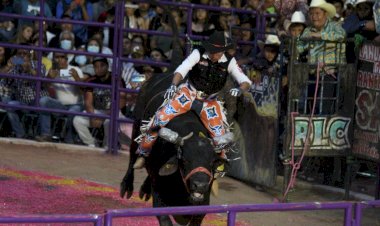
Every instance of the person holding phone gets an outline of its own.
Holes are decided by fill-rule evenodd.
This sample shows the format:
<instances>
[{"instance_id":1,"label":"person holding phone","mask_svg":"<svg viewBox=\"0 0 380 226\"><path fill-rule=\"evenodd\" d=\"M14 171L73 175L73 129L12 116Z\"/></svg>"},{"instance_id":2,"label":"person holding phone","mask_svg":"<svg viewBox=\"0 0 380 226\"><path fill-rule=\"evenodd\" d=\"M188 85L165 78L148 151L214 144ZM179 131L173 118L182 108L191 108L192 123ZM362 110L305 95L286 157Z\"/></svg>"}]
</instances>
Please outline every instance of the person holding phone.
<instances>
[{"instance_id":1,"label":"person holding phone","mask_svg":"<svg viewBox=\"0 0 380 226\"><path fill-rule=\"evenodd\" d=\"M39 102L41 107L80 112L83 108L83 102L82 93L79 86L68 84L58 83L50 83L51 96L42 97ZM81 81L86 78L85 77L79 67L69 65L67 54L55 52L53 55L53 65L46 77L58 80ZM41 135L35 137L36 140L42 142L47 142L52 140L51 127L51 114L48 112L41 112L39 121L41 130ZM73 136L73 126L72 128L73 115L68 115L67 117L65 143L74 143Z\"/></svg>"},{"instance_id":2,"label":"person holding phone","mask_svg":"<svg viewBox=\"0 0 380 226\"><path fill-rule=\"evenodd\" d=\"M45 69L44 65L41 65L41 70L38 74L37 67L37 61L32 60L32 54L30 49L23 49L21 48L16 50L16 53L8 60L7 64L3 69L3 73L8 73L14 76L11 78L7 78L6 82L9 88L9 95L3 98L2 102L11 105L29 105L31 106L35 104L36 90L36 81L25 79L16 78L20 75L25 76L38 76L39 74L44 77L45 73ZM26 138L25 130L17 113L15 109L11 108L7 110L7 115L14 133L17 138ZM44 96L48 95L45 89L40 89L40 96ZM25 43L21 43L21 45L29 45L31 44Z\"/></svg>"}]
</instances>

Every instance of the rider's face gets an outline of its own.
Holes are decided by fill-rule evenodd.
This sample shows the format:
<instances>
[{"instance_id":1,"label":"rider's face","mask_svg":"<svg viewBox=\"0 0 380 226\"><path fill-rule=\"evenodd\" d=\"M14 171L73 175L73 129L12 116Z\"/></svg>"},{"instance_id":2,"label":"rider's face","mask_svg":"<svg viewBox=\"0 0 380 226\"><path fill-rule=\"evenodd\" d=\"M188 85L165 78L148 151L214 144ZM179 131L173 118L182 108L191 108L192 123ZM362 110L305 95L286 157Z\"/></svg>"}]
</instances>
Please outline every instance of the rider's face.
<instances>
[{"instance_id":1,"label":"rider's face","mask_svg":"<svg viewBox=\"0 0 380 226\"><path fill-rule=\"evenodd\" d=\"M224 52L223 50L222 52L212 53L208 53L208 55L210 59L212 62L216 62L223 56Z\"/></svg>"}]
</instances>

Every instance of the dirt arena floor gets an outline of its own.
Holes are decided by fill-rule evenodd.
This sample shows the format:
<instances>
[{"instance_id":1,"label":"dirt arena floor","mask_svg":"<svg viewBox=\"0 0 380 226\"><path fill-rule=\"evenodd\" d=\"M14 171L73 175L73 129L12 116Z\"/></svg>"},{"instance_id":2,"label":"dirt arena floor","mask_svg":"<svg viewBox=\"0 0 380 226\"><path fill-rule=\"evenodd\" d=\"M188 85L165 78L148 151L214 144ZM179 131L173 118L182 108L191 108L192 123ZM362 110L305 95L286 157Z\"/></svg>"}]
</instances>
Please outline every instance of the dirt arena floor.
<instances>
[{"instance_id":1,"label":"dirt arena floor","mask_svg":"<svg viewBox=\"0 0 380 226\"><path fill-rule=\"evenodd\" d=\"M128 153L126 152L116 155L105 154L102 149L93 149L81 146L52 143L39 143L34 141L5 138L0 138L0 167L7 167L16 169L43 172L51 175L77 179L78 178L109 185L118 189L120 181L123 177L128 165ZM238 214L237 218L249 222L250 225L257 225L270 226L279 225L283 226L314 225L312 226L342 225L344 215L342 210L319 211L299 211L277 212L245 213ZM225 177L219 180L219 187L220 189L218 197L212 197L212 204L243 204L273 203L281 197L282 189L282 178L278 177L278 182L275 187L262 191L258 191L248 185L228 177ZM302 181L298 181L296 186L290 194L289 198L291 202L306 202L339 201L343 201L343 192L338 189L334 189L308 183ZM364 217L362 225L375 226L380 224L380 209L364 210ZM146 175L145 170L140 170L136 172L135 181L135 190L137 192ZM353 198L361 200L372 200L373 197L361 194L354 194Z\"/></svg>"}]
</instances>

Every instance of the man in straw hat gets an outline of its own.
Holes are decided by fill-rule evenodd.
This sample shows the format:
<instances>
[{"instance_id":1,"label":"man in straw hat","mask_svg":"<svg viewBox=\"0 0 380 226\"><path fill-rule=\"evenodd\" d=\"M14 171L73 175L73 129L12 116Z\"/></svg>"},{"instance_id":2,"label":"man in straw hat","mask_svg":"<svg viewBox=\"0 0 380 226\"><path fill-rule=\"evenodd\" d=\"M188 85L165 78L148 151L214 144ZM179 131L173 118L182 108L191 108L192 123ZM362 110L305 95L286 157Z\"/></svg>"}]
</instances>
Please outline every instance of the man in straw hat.
<instances>
[{"instance_id":1,"label":"man in straw hat","mask_svg":"<svg viewBox=\"0 0 380 226\"><path fill-rule=\"evenodd\" d=\"M228 92L233 96L239 96L241 93L249 90L251 82L239 67L234 57L230 56L226 52L230 47L227 43L223 32L215 31L208 40L203 42L201 48L193 50L191 54L175 70L171 85L165 93L166 104L157 111L154 117L153 122L150 128L165 126L171 119L192 109L197 113L217 145L217 139L226 133L226 128L224 127L225 117L221 103L217 99L218 92L225 86L229 74L239 84L239 88L233 88ZM157 132L149 130L143 139L137 151L140 156L133 167L138 169L143 167L145 163L144 157L148 156L153 145L157 138ZM187 77L186 83L178 84ZM224 158L224 150L219 150Z\"/></svg>"},{"instance_id":2,"label":"man in straw hat","mask_svg":"<svg viewBox=\"0 0 380 226\"><path fill-rule=\"evenodd\" d=\"M335 7L332 4L328 3L324 0L312 0L309 11L309 17L311 22L310 26L306 27L303 33L300 37L302 39L298 43L297 47L299 52L302 53L309 50L309 55L308 62L312 64L320 63L329 64L340 64L345 63L345 44L331 43L331 42L341 42L346 38L346 33L339 23L332 20L336 13ZM335 67L327 66L323 68L326 74L333 74L336 72ZM321 40L319 41L301 41L303 39L310 39Z\"/></svg>"}]
</instances>

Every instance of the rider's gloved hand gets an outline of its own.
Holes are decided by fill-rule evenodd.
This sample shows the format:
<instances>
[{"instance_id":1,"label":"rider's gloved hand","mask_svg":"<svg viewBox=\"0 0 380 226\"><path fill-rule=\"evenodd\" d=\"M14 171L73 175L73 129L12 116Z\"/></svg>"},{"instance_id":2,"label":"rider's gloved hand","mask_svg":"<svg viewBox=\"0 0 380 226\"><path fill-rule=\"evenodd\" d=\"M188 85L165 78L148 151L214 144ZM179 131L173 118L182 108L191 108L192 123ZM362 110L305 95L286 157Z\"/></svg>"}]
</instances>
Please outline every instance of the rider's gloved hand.
<instances>
[{"instance_id":1,"label":"rider's gloved hand","mask_svg":"<svg viewBox=\"0 0 380 226\"><path fill-rule=\"evenodd\" d=\"M172 84L166 91L165 95L164 96L165 99L169 100L173 98L174 96L178 91L178 87L176 85Z\"/></svg>"},{"instance_id":2,"label":"rider's gloved hand","mask_svg":"<svg viewBox=\"0 0 380 226\"><path fill-rule=\"evenodd\" d=\"M229 92L230 94L230 95L234 97L238 97L242 94L242 90L239 88L232 88L232 90L231 88Z\"/></svg>"}]
</instances>

